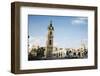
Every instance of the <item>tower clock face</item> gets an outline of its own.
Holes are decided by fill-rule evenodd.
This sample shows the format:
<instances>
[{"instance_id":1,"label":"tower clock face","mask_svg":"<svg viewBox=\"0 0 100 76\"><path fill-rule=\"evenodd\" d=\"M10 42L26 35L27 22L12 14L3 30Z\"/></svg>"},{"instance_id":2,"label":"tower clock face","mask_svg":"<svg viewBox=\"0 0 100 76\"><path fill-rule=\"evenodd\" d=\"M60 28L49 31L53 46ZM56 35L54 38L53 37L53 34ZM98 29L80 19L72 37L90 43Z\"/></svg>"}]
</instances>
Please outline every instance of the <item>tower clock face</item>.
<instances>
[{"instance_id":1,"label":"tower clock face","mask_svg":"<svg viewBox=\"0 0 100 76\"><path fill-rule=\"evenodd\" d=\"M54 30L54 28L51 24L48 28L50 29L48 30Z\"/></svg>"}]
</instances>

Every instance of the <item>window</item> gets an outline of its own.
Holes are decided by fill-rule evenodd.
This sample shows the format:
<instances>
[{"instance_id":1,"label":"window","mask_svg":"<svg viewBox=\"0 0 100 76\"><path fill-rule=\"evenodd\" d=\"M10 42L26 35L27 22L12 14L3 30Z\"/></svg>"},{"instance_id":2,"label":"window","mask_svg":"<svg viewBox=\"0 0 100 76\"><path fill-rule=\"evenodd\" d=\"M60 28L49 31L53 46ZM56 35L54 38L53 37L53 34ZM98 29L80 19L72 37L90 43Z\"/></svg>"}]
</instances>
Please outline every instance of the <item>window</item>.
<instances>
[{"instance_id":1,"label":"window","mask_svg":"<svg viewBox=\"0 0 100 76\"><path fill-rule=\"evenodd\" d=\"M52 43L50 39L49 42L50 46Z\"/></svg>"},{"instance_id":2,"label":"window","mask_svg":"<svg viewBox=\"0 0 100 76\"><path fill-rule=\"evenodd\" d=\"M52 32L50 30L50 35L52 35Z\"/></svg>"}]
</instances>

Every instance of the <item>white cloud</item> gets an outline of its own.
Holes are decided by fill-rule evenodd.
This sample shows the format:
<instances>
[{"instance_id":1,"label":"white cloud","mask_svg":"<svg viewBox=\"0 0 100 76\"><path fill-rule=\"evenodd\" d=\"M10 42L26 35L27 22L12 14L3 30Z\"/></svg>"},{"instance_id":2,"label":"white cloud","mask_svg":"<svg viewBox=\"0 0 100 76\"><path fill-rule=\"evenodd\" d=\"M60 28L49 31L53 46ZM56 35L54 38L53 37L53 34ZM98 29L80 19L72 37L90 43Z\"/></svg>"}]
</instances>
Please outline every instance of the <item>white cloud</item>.
<instances>
[{"instance_id":1,"label":"white cloud","mask_svg":"<svg viewBox=\"0 0 100 76\"><path fill-rule=\"evenodd\" d=\"M45 37L41 37L37 36L39 37L30 37L29 42L30 47L34 46L32 45L37 46L45 46L46 44L46 38Z\"/></svg>"},{"instance_id":2,"label":"white cloud","mask_svg":"<svg viewBox=\"0 0 100 76\"><path fill-rule=\"evenodd\" d=\"M79 25L77 24L86 24L86 19L88 18L83 17L85 18L77 18L72 20L72 24L74 25L75 24Z\"/></svg>"}]
</instances>

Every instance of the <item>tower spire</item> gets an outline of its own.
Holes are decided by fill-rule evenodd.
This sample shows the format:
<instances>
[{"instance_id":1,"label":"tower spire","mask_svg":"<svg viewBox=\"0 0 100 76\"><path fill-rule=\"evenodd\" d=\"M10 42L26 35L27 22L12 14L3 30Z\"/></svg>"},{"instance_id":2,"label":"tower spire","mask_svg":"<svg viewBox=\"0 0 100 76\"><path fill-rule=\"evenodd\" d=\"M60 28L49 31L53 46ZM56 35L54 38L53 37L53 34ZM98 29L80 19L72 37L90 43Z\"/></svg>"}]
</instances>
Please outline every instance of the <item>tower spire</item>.
<instances>
[{"instance_id":1,"label":"tower spire","mask_svg":"<svg viewBox=\"0 0 100 76\"><path fill-rule=\"evenodd\" d=\"M52 25L52 20L50 20L50 25Z\"/></svg>"},{"instance_id":2,"label":"tower spire","mask_svg":"<svg viewBox=\"0 0 100 76\"><path fill-rule=\"evenodd\" d=\"M48 27L49 30L54 30L54 27L52 25L52 20L50 20L50 23Z\"/></svg>"}]
</instances>

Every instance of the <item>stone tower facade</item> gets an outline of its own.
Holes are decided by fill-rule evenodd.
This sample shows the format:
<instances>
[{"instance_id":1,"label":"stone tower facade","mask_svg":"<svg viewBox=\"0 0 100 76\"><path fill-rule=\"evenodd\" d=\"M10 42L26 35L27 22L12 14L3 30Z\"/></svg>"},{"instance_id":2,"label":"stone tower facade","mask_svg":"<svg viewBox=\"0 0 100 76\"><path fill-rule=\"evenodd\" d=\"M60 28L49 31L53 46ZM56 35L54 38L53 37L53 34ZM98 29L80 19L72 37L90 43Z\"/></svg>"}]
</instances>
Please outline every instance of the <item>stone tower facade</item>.
<instances>
[{"instance_id":1,"label":"stone tower facade","mask_svg":"<svg viewBox=\"0 0 100 76\"><path fill-rule=\"evenodd\" d=\"M46 58L52 58L53 46L53 39L54 35L53 37L54 27L52 25L52 21L50 21L50 23L48 27L47 42L46 43L47 47L46 48Z\"/></svg>"}]
</instances>

